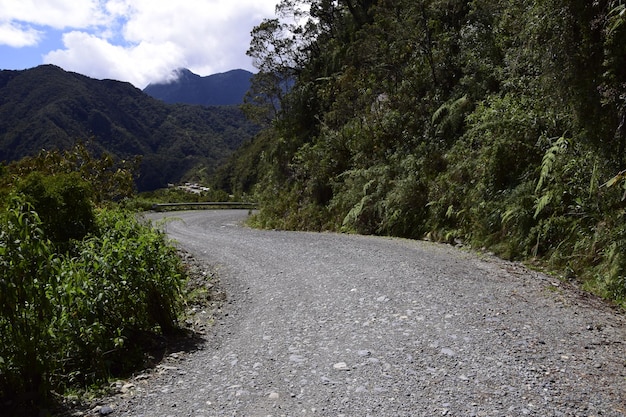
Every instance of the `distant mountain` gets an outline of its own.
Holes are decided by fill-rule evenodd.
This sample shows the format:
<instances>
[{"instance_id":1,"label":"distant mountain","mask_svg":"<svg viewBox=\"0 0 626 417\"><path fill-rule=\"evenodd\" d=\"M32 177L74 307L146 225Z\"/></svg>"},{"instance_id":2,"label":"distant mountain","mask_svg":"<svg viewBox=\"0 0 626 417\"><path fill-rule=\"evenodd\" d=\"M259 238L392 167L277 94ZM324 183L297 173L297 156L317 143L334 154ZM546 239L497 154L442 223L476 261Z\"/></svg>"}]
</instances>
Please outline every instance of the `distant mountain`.
<instances>
[{"instance_id":1,"label":"distant mountain","mask_svg":"<svg viewBox=\"0 0 626 417\"><path fill-rule=\"evenodd\" d=\"M243 103L243 99L250 86L251 72L239 69L203 77L193 73L187 69L182 69L177 71L178 78L174 81L167 83L157 83L148 85L143 91L149 95L170 104L179 103L203 105L207 106L216 105L238 105Z\"/></svg>"},{"instance_id":2,"label":"distant mountain","mask_svg":"<svg viewBox=\"0 0 626 417\"><path fill-rule=\"evenodd\" d=\"M141 175L137 182L140 190L149 190L182 180L192 170L202 169L206 173L210 173L245 141L252 137L258 129L247 121L239 109L233 106L212 107L185 105L168 105L149 96L128 83L110 80L97 80L50 65L44 65L32 69L19 71L0 71L0 162L7 162L38 153L42 149L67 149L79 140L88 141L96 152L106 151L120 158L127 158L137 155L142 155Z\"/></svg>"}]
</instances>

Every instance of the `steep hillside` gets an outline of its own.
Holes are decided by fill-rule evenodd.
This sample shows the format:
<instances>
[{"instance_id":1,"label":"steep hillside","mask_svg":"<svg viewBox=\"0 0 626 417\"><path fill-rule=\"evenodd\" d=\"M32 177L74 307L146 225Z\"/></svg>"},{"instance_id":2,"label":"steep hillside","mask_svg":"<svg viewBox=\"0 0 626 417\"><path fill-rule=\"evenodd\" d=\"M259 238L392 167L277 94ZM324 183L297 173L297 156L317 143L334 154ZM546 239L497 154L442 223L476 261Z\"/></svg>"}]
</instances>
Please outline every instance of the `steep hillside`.
<instances>
[{"instance_id":1,"label":"steep hillside","mask_svg":"<svg viewBox=\"0 0 626 417\"><path fill-rule=\"evenodd\" d=\"M244 70L234 70L223 73L202 77L186 69L180 69L178 73L178 80L169 83L157 84L150 84L143 90L146 94L170 104L178 103L203 105L207 106L216 105L238 105L243 103L244 96L250 87L250 81L253 74Z\"/></svg>"},{"instance_id":2,"label":"steep hillside","mask_svg":"<svg viewBox=\"0 0 626 417\"><path fill-rule=\"evenodd\" d=\"M249 54L259 68L251 89L260 103L257 114L275 119L270 128L236 153L238 157L225 167L216 181L234 190L254 190L261 208L257 223L268 228L326 229L443 240L491 250L509 259L542 259L567 276L576 277L604 296L626 302L626 4L617 0L580 1L570 0L388 1L362 0L317 3L310 20L301 17L301 27L295 27L290 17L299 14L299 2L281 2L276 13L285 20L266 20L253 29ZM280 82L295 77L294 87L285 95Z\"/></svg>"},{"instance_id":3,"label":"steep hillside","mask_svg":"<svg viewBox=\"0 0 626 417\"><path fill-rule=\"evenodd\" d=\"M46 65L23 71L0 71L0 161L9 161L37 153L42 149L68 148L79 140L89 140L96 151L107 151L120 158L141 155L143 160L137 186L142 190L152 189L183 179L192 169L202 167L205 173L210 173L243 142L250 138L256 130L236 107L208 107L184 105L168 105L150 97L128 83L110 80L97 80L50 65Z\"/></svg>"}]
</instances>

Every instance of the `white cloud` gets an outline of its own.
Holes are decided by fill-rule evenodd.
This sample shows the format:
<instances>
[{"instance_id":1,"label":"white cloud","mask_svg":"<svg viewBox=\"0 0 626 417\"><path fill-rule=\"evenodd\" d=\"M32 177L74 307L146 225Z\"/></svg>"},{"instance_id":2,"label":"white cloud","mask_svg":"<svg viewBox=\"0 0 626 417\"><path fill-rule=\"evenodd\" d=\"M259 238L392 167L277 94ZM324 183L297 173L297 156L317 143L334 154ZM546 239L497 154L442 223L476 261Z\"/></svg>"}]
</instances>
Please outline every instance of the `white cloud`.
<instances>
[{"instance_id":1,"label":"white cloud","mask_svg":"<svg viewBox=\"0 0 626 417\"><path fill-rule=\"evenodd\" d=\"M167 41L179 46L184 53L184 60L177 66L184 66L201 75L242 67L252 70L250 60L245 56L250 40L250 30L264 18L273 16L276 0L238 0L187 0L183 2L144 0L127 0L127 3L132 3L126 24L123 29L123 34L126 41L131 42L147 41L157 45Z\"/></svg>"},{"instance_id":2,"label":"white cloud","mask_svg":"<svg viewBox=\"0 0 626 417\"><path fill-rule=\"evenodd\" d=\"M56 29L73 28L84 28L99 25L105 23L107 19L106 15L101 12L101 8L98 0L0 0L0 14L2 20L7 21L21 22L43 26L48 26Z\"/></svg>"},{"instance_id":3,"label":"white cloud","mask_svg":"<svg viewBox=\"0 0 626 417\"><path fill-rule=\"evenodd\" d=\"M10 22L6 23L0 22L0 45L6 45L17 48L36 45L40 40L42 36L42 32L29 27L24 27Z\"/></svg>"},{"instance_id":4,"label":"white cloud","mask_svg":"<svg viewBox=\"0 0 626 417\"><path fill-rule=\"evenodd\" d=\"M94 27L107 24L109 20L108 16L102 12L98 0L0 0L0 45L6 45L14 47L36 46L45 36L44 28L64 29L71 28L83 28Z\"/></svg>"},{"instance_id":5,"label":"white cloud","mask_svg":"<svg viewBox=\"0 0 626 417\"><path fill-rule=\"evenodd\" d=\"M65 49L50 52L44 58L45 63L53 63L66 69L100 79L108 78L128 81L141 88L148 84L152 79L160 79L185 58L183 52L177 45L168 41L158 44L143 42L128 47L110 44L107 40L88 33L75 31L65 34L63 38Z\"/></svg>"},{"instance_id":6,"label":"white cloud","mask_svg":"<svg viewBox=\"0 0 626 417\"><path fill-rule=\"evenodd\" d=\"M63 35L63 48L45 53L43 62L56 64L68 70L79 72L96 78L110 78L128 81L142 89L147 83L167 79L175 68L186 67L202 76L237 68L252 69L251 62L245 54L250 42L250 32L264 17L273 17L276 0L83 0L0 0L0 42L8 43L7 39L18 46L36 43L41 35L36 29L47 26L59 29L75 29ZM3 28L14 28L13 35L8 32L3 36Z\"/></svg>"}]
</instances>

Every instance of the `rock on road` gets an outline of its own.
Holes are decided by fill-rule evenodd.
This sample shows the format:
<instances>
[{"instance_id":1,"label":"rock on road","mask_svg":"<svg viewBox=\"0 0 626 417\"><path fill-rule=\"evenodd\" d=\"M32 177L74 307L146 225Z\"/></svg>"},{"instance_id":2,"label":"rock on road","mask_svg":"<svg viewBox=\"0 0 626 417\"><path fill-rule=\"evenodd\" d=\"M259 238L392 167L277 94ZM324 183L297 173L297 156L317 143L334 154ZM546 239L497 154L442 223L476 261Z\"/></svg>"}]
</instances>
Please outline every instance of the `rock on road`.
<instances>
[{"instance_id":1,"label":"rock on road","mask_svg":"<svg viewBox=\"0 0 626 417\"><path fill-rule=\"evenodd\" d=\"M241 210L172 213L181 220L166 223L167 233L195 257L216 267L229 302L207 336L206 346L146 380L134 396L119 401L113 415L138 417L207 416L626 416L626 322L623 315L551 278L511 263L428 242L366 236L254 230L240 225L248 213Z\"/></svg>"}]
</instances>

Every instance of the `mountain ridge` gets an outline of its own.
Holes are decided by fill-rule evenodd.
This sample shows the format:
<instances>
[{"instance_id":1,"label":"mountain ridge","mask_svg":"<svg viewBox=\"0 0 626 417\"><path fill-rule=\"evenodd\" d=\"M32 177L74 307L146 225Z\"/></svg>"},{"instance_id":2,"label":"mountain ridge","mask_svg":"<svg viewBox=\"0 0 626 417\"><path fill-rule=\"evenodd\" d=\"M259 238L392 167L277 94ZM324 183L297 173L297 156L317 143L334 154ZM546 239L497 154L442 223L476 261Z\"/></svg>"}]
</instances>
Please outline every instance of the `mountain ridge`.
<instances>
[{"instance_id":1,"label":"mountain ridge","mask_svg":"<svg viewBox=\"0 0 626 417\"><path fill-rule=\"evenodd\" d=\"M250 72L242 69L236 69L207 76L200 76L185 68L176 70L177 78L171 82L152 83L143 89L145 93L168 104L192 104L208 106L215 105L239 105L243 103L243 99L250 86L250 79L254 75Z\"/></svg>"},{"instance_id":2,"label":"mountain ridge","mask_svg":"<svg viewBox=\"0 0 626 417\"><path fill-rule=\"evenodd\" d=\"M236 149L256 132L257 128L248 121L239 109L233 106L216 106L170 105L153 98L126 82L111 80L96 80L80 74L66 71L53 65L44 65L25 70L0 70L0 161L10 162L37 153L43 149L67 149L78 141L89 140L96 152L108 152L119 158L128 158L140 155L142 159L137 187L141 190L160 188L170 182L178 182L186 178L193 169L205 168L205 172L210 173Z\"/></svg>"}]
</instances>

